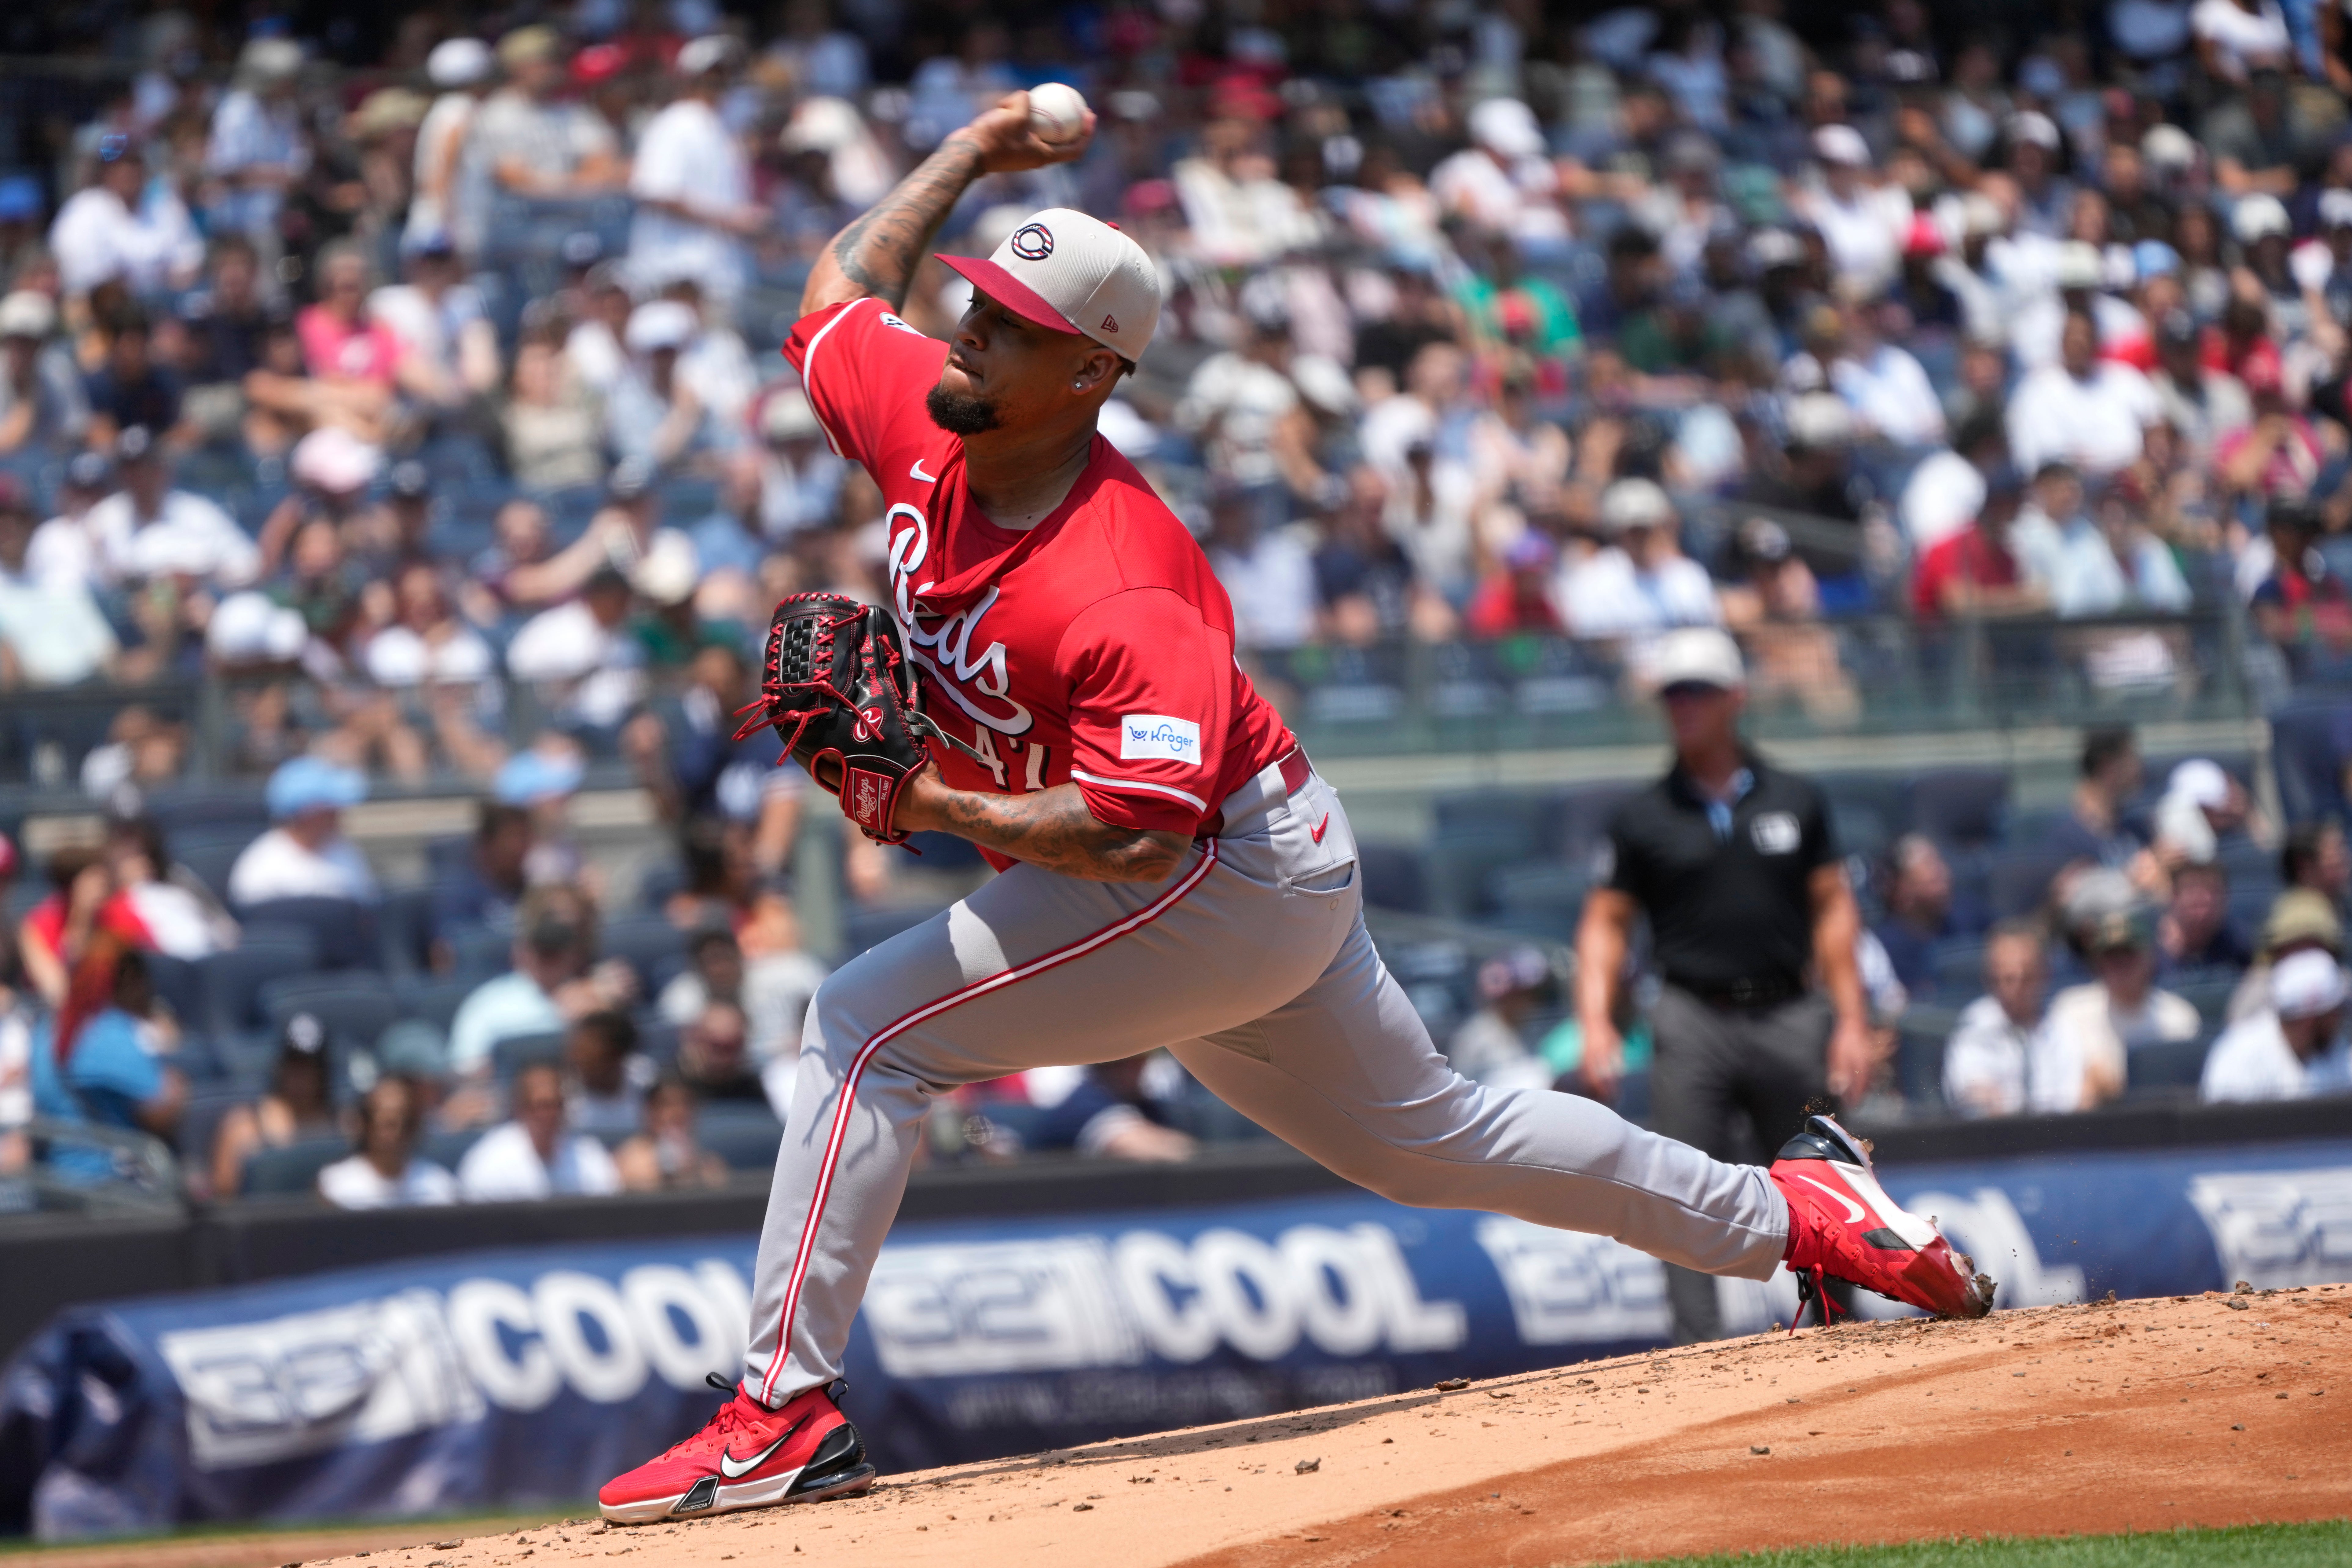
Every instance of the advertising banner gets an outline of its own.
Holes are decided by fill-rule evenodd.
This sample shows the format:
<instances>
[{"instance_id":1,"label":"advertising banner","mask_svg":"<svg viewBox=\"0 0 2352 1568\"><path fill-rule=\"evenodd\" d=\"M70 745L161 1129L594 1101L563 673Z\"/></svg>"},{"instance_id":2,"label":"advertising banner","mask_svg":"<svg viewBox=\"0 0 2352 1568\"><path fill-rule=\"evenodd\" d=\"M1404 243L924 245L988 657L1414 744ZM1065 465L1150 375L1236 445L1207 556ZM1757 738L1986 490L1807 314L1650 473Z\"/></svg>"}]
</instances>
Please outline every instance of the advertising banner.
<instances>
[{"instance_id":1,"label":"advertising banner","mask_svg":"<svg viewBox=\"0 0 2352 1568\"><path fill-rule=\"evenodd\" d=\"M462 1254L222 1290L84 1308L64 1314L9 1365L0 1393L2 1494L30 1495L33 1531L52 1540L204 1521L333 1519L571 1503L698 1427L718 1403L706 1374L740 1375L756 1238L748 1236ZM1260 1415L1652 1348L1669 1339L1664 1275L1656 1261L1619 1243L1490 1215L1412 1210L1361 1194L1211 1207L900 1226L876 1268L847 1359L848 1406L885 1473ZM1895 1199L1938 1220L2000 1282L2003 1307L2202 1291L2242 1279L2261 1287L2352 1279L2352 1140L2229 1151L2115 1153L1893 1168L1882 1173ZM1727 1331L1747 1333L1790 1320L1795 1292L1785 1274L1769 1283L1722 1281Z\"/></svg>"}]
</instances>

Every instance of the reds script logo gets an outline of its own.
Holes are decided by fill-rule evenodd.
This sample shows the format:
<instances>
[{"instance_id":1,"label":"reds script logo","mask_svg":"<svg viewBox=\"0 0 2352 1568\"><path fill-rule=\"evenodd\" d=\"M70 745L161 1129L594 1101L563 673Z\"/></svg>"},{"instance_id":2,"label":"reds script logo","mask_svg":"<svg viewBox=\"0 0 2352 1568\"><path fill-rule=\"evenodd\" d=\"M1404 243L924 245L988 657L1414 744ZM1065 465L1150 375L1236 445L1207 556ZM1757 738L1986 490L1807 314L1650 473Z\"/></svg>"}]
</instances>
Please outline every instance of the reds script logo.
<instances>
[{"instance_id":1,"label":"reds script logo","mask_svg":"<svg viewBox=\"0 0 2352 1568\"><path fill-rule=\"evenodd\" d=\"M1025 706L1011 698L1006 650L1001 641L990 641L976 657L971 652L975 632L999 595L993 585L966 610L941 617L919 615L919 597L932 585L916 579L929 552L928 518L919 507L901 501L889 507L885 521L889 535L887 574L892 591L892 607L907 638L910 657L935 677L941 690L973 721L1004 736L1022 735L1033 727L1034 718Z\"/></svg>"}]
</instances>

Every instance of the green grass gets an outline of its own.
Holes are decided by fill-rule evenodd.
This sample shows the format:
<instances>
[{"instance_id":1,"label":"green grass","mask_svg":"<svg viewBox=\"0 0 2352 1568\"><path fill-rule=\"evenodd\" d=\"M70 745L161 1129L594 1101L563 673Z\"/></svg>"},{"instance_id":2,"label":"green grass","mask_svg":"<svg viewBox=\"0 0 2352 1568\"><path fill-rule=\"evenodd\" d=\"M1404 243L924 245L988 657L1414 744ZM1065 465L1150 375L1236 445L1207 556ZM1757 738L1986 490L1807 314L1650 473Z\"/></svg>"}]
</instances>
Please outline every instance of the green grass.
<instances>
[{"instance_id":1,"label":"green grass","mask_svg":"<svg viewBox=\"0 0 2352 1568\"><path fill-rule=\"evenodd\" d=\"M1958 1539L1874 1546L1835 1545L1671 1559L1672 1568L2341 1568L2352 1560L2352 1520L2305 1524L2271 1524L2098 1536ZM1629 1559L1616 1568L1645 1568Z\"/></svg>"}]
</instances>

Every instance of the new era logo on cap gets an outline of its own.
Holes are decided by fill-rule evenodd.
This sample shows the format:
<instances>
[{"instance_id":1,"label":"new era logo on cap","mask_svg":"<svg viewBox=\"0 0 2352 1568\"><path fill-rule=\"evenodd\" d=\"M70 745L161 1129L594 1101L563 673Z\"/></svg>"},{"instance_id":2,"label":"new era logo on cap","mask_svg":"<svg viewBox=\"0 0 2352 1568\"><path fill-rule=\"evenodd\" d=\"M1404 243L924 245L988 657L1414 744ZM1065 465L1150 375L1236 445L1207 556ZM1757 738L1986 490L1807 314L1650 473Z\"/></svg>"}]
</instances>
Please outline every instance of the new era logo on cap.
<instances>
[{"instance_id":1,"label":"new era logo on cap","mask_svg":"<svg viewBox=\"0 0 2352 1568\"><path fill-rule=\"evenodd\" d=\"M1130 361L1138 361L1155 331L1161 298L1155 268L1140 246L1108 224L1073 209L1053 208L1037 213L1011 234L987 259L943 255L939 258L1005 309L1038 324L1090 337Z\"/></svg>"}]
</instances>

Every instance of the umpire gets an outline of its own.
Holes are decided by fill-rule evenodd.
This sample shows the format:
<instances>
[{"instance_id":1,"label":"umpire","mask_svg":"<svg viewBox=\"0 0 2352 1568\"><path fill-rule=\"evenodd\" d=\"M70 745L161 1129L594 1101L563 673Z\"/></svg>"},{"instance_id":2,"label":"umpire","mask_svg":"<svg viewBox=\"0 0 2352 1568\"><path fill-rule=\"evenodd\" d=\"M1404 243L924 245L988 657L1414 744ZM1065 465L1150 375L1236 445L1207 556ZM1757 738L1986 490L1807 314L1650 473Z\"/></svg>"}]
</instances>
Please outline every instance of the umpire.
<instances>
[{"instance_id":1,"label":"umpire","mask_svg":"<svg viewBox=\"0 0 2352 1568\"><path fill-rule=\"evenodd\" d=\"M1606 864L1587 900L1578 940L1576 1005L1583 1037L1582 1073L1596 1095L1612 1096L1622 1073L1622 1043L1612 1008L1638 914L1648 916L1663 985L1652 1019L1656 1047L1651 1085L1654 1130L1723 1158L1735 1157L1737 1117L1749 1122L1766 1159L1800 1127L1807 1102L1826 1094L1857 1097L1866 1085L1874 1057L1856 957L1860 914L1843 873L1822 794L1811 782L1770 766L1743 744L1737 729L1747 690L1739 649L1722 631L1690 628L1661 638L1654 668L1676 753L1670 772L1619 808L1609 827ZM1678 1343L1720 1338L1722 1323L1712 1278L1669 1266L1668 1283Z\"/></svg>"}]
</instances>

